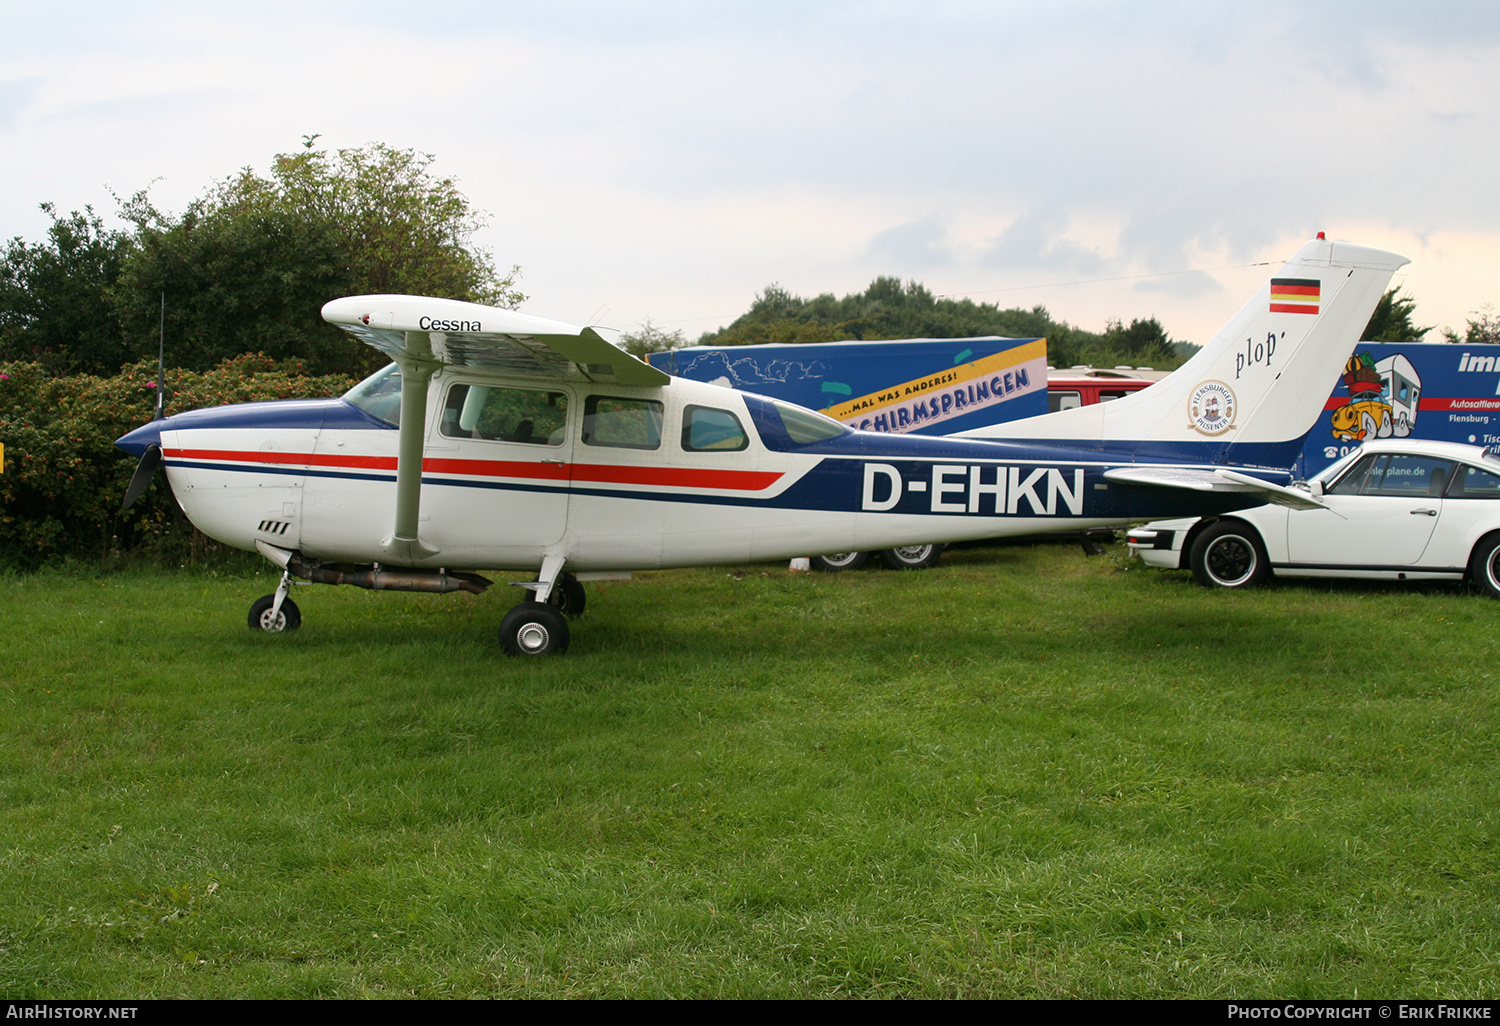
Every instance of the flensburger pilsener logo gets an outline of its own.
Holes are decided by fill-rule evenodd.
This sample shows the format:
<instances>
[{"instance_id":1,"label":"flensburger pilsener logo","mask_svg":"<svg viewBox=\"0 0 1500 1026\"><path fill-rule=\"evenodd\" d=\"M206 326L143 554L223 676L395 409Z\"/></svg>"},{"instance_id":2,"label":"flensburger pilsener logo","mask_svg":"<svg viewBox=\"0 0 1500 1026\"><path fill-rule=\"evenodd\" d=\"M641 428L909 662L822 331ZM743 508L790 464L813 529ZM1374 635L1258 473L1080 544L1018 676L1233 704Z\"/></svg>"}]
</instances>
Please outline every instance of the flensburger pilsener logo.
<instances>
[{"instance_id":1,"label":"flensburger pilsener logo","mask_svg":"<svg viewBox=\"0 0 1500 1026\"><path fill-rule=\"evenodd\" d=\"M1216 436L1233 428L1236 411L1236 400L1232 389L1225 383L1214 380L1202 382L1191 394L1188 406L1190 427L1204 435Z\"/></svg>"}]
</instances>

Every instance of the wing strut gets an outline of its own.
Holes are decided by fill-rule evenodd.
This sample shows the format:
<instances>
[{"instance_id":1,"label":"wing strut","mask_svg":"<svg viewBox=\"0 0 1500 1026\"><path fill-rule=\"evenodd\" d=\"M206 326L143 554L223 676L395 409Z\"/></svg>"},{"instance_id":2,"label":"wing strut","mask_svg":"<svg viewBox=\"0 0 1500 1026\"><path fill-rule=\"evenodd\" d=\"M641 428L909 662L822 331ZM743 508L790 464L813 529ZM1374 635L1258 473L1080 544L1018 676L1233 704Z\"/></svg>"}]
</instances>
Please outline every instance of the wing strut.
<instances>
[{"instance_id":1,"label":"wing strut","mask_svg":"<svg viewBox=\"0 0 1500 1026\"><path fill-rule=\"evenodd\" d=\"M436 555L439 550L424 543L418 536L426 408L430 378L442 365L432 357L430 338L426 332L407 331L406 336L406 352L393 356L402 374L401 410L398 445L395 531L380 543L380 549L398 563L415 564Z\"/></svg>"}]
</instances>

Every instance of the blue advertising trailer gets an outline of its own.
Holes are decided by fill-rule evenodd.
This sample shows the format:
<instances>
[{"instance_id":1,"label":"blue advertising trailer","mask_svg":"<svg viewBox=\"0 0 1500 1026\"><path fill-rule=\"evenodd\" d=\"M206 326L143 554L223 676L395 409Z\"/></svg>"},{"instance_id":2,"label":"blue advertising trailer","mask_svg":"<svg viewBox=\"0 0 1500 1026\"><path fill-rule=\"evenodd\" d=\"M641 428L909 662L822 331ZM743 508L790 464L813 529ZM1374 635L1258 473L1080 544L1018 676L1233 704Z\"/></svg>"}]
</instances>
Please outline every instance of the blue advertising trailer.
<instances>
[{"instance_id":1,"label":"blue advertising trailer","mask_svg":"<svg viewBox=\"0 0 1500 1026\"><path fill-rule=\"evenodd\" d=\"M720 384L789 401L824 413L854 428L886 432L940 435L1048 413L1046 339L1010 339L991 336L959 339L923 339L683 348L649 355L649 363L675 376Z\"/></svg>"},{"instance_id":2,"label":"blue advertising trailer","mask_svg":"<svg viewBox=\"0 0 1500 1026\"><path fill-rule=\"evenodd\" d=\"M1483 445L1500 445L1500 345L1471 345L1439 343L1357 344L1318 421L1309 432L1296 471L1305 478L1317 473L1364 442L1375 438L1408 437Z\"/></svg>"}]
</instances>

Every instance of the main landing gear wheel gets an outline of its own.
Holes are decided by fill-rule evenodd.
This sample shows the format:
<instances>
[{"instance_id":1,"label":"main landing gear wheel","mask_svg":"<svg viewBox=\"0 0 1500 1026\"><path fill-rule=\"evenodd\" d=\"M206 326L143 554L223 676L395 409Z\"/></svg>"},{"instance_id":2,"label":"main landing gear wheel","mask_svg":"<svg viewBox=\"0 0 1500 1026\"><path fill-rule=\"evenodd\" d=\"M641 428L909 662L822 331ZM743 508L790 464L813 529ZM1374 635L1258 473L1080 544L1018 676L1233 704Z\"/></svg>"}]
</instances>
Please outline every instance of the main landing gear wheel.
<instances>
[{"instance_id":1,"label":"main landing gear wheel","mask_svg":"<svg viewBox=\"0 0 1500 1026\"><path fill-rule=\"evenodd\" d=\"M300 612L297 606L289 597L283 600L278 614L273 618L271 612L274 602L274 593L260 597L249 609L248 624L251 629L274 633L294 631L301 626Z\"/></svg>"},{"instance_id":2,"label":"main landing gear wheel","mask_svg":"<svg viewBox=\"0 0 1500 1026\"><path fill-rule=\"evenodd\" d=\"M1207 529L1194 541L1190 555L1191 569L1197 581L1205 587L1242 588L1254 586L1265 580L1269 573L1268 560L1256 532L1243 523L1221 522Z\"/></svg>"},{"instance_id":3,"label":"main landing gear wheel","mask_svg":"<svg viewBox=\"0 0 1500 1026\"><path fill-rule=\"evenodd\" d=\"M812 569L819 572L832 573L857 569L863 566L868 558L868 553L860 551L858 552L848 552L812 557L809 562Z\"/></svg>"},{"instance_id":4,"label":"main landing gear wheel","mask_svg":"<svg viewBox=\"0 0 1500 1026\"><path fill-rule=\"evenodd\" d=\"M572 573L563 573L555 583L548 598L548 604L568 617L575 618L583 614L586 606L586 595L584 587Z\"/></svg>"},{"instance_id":5,"label":"main landing gear wheel","mask_svg":"<svg viewBox=\"0 0 1500 1026\"><path fill-rule=\"evenodd\" d=\"M525 602L513 608L503 620L499 630L499 640L506 653L513 656L541 656L563 653L571 640L566 618L549 603Z\"/></svg>"},{"instance_id":6,"label":"main landing gear wheel","mask_svg":"<svg viewBox=\"0 0 1500 1026\"><path fill-rule=\"evenodd\" d=\"M880 551L881 562L887 569L898 570L912 570L929 568L938 562L943 546L939 544L929 544L900 547Z\"/></svg>"}]
</instances>

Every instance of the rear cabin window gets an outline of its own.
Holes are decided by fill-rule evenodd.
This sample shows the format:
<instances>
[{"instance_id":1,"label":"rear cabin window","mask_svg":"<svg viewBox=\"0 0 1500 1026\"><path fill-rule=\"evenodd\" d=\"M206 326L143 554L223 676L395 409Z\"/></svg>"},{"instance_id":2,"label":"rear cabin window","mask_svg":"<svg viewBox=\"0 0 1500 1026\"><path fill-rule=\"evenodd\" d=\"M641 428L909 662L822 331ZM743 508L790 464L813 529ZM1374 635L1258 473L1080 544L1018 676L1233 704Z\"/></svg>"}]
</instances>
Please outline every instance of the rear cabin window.
<instances>
[{"instance_id":1,"label":"rear cabin window","mask_svg":"<svg viewBox=\"0 0 1500 1026\"><path fill-rule=\"evenodd\" d=\"M564 393L481 385L460 384L450 388L442 414L440 432L444 437L489 440L535 445L560 446L566 438L567 397Z\"/></svg>"},{"instance_id":2,"label":"rear cabin window","mask_svg":"<svg viewBox=\"0 0 1500 1026\"><path fill-rule=\"evenodd\" d=\"M785 429L792 440L799 445L813 444L840 436L848 431L844 425L826 415L772 399L771 402L779 414Z\"/></svg>"},{"instance_id":3,"label":"rear cabin window","mask_svg":"<svg viewBox=\"0 0 1500 1026\"><path fill-rule=\"evenodd\" d=\"M664 405L658 401L627 399L603 396L589 396L585 401L582 441L591 446L654 450L660 447Z\"/></svg>"},{"instance_id":4,"label":"rear cabin window","mask_svg":"<svg viewBox=\"0 0 1500 1026\"><path fill-rule=\"evenodd\" d=\"M684 450L691 452L723 452L745 450L748 445L748 438L737 416L732 411L691 405L684 410L681 444Z\"/></svg>"}]
</instances>

